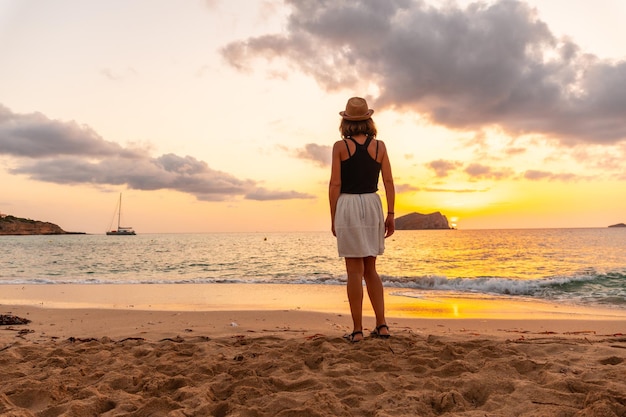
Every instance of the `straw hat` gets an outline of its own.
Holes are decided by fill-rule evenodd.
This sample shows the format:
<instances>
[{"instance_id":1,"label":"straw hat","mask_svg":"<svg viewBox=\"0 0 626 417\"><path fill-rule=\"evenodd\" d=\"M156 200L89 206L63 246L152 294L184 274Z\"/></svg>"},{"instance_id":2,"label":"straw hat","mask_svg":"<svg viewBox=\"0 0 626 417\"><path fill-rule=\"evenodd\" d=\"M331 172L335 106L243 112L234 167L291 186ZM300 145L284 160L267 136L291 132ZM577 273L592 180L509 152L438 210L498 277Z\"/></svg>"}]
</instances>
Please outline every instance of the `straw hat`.
<instances>
[{"instance_id":1,"label":"straw hat","mask_svg":"<svg viewBox=\"0 0 626 417\"><path fill-rule=\"evenodd\" d=\"M369 109L366 100L362 98L358 97L352 97L347 102L345 111L339 112L343 119L351 121L361 121L366 120L370 118L374 112L374 109Z\"/></svg>"}]
</instances>

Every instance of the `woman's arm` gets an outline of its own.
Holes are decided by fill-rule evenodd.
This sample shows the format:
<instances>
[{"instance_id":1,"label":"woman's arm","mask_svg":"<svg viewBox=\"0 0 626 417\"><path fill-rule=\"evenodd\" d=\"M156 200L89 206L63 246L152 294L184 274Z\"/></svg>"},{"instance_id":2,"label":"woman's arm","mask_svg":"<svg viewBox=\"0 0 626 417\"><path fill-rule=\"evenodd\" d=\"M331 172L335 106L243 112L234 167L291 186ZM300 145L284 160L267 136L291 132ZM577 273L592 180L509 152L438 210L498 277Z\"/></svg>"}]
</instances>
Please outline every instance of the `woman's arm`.
<instances>
[{"instance_id":1,"label":"woman's arm","mask_svg":"<svg viewBox=\"0 0 626 417\"><path fill-rule=\"evenodd\" d=\"M386 232L385 237L391 236L395 231L395 188L393 179L391 166L386 148L383 142L381 140L382 150L381 171L385 190L387 206L387 214L385 222L385 228Z\"/></svg>"},{"instance_id":2,"label":"woman's arm","mask_svg":"<svg viewBox=\"0 0 626 417\"><path fill-rule=\"evenodd\" d=\"M333 145L331 168L331 175L329 183L329 198L331 218L331 228L332 232L336 237L335 228L335 215L337 204L341 189L341 145L346 146L342 144L342 141L338 141Z\"/></svg>"}]
</instances>

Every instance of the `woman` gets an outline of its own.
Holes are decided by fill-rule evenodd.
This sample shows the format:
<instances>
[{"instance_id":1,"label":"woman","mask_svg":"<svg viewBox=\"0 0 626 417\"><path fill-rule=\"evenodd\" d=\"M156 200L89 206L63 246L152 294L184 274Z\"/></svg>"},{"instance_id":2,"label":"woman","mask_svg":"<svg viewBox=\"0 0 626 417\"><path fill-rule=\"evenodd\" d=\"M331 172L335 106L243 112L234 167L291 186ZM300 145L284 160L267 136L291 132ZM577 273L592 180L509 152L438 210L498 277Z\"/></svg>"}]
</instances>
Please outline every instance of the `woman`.
<instances>
[{"instance_id":1,"label":"woman","mask_svg":"<svg viewBox=\"0 0 626 417\"><path fill-rule=\"evenodd\" d=\"M353 322L353 332L346 337L352 342L359 342L364 338L362 321L363 279L376 317L376 326L371 336L387 338L391 335L385 319L383 283L376 269L376 258L384 252L384 238L391 236L395 231L394 214L395 192L391 168L385 144L376 139L377 130L371 116L374 112L363 98L353 97L348 100L345 111L339 113L342 117L340 128L342 139L336 142L333 147L331 175L329 186L329 196L333 235L337 238L339 256L345 258L347 277L347 291ZM377 193L379 173L382 173L388 212L384 220L381 200Z\"/></svg>"}]
</instances>

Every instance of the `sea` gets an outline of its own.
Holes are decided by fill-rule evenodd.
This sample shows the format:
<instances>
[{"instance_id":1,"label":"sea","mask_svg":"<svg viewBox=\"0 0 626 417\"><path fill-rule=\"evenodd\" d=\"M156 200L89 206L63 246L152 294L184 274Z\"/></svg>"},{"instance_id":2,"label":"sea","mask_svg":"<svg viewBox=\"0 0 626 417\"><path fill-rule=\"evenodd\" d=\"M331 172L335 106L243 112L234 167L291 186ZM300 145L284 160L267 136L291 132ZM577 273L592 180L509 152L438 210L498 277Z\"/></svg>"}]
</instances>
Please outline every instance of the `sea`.
<instances>
[{"instance_id":1,"label":"sea","mask_svg":"<svg viewBox=\"0 0 626 417\"><path fill-rule=\"evenodd\" d=\"M335 286L346 285L345 263L337 255L335 239L330 232L145 234L132 236L80 235L26 236L0 236L0 292L3 285L35 285L168 284L174 286L184 284L285 284L302 285L317 284ZM573 229L451 230L398 231L386 241L386 251L377 260L378 270L385 285L397 295L412 297L438 293L526 299L626 310L626 228L579 228Z\"/></svg>"}]
</instances>

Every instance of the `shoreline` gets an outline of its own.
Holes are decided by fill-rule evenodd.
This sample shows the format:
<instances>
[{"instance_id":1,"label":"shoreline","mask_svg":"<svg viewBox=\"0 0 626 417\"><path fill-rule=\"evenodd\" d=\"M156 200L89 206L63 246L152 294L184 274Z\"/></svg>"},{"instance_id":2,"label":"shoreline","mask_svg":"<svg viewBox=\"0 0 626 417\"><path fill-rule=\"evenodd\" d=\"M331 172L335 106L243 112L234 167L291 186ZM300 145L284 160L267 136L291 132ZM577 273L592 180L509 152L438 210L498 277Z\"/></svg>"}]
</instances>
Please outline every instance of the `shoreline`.
<instances>
[{"instance_id":1,"label":"shoreline","mask_svg":"<svg viewBox=\"0 0 626 417\"><path fill-rule=\"evenodd\" d=\"M213 284L0 284L0 305L30 306L57 309L94 309L168 311L203 311L298 310L327 313L348 313L349 307L344 285L296 284L270 284L220 283ZM580 319L626 320L626 309L595 306L585 306L514 296L491 295L385 287L386 314L391 317L422 318L449 318L453 319L474 318ZM364 290L363 312L365 317L374 315Z\"/></svg>"},{"instance_id":2,"label":"shoreline","mask_svg":"<svg viewBox=\"0 0 626 417\"><path fill-rule=\"evenodd\" d=\"M318 333L340 335L351 332L351 317L344 286L276 284L179 284L175 286L164 284L110 284L86 285L65 284L61 285L2 285L0 295L0 314L9 314L33 320L28 327L41 337L67 338L72 337L131 337L138 332L150 339L179 336L197 331L212 338L257 331L263 323L268 323L268 329L298 329L297 333ZM542 302L532 300L452 294L423 291L419 297L396 295L403 291L395 288L385 288L386 314L389 327L417 333L469 333L507 337L514 332L539 334L564 335L588 334L609 335L626 334L626 310L593 308ZM363 303L364 325L368 331L374 326L373 313L366 294ZM0 342L9 342L12 332L0 332Z\"/></svg>"},{"instance_id":3,"label":"shoreline","mask_svg":"<svg viewBox=\"0 0 626 417\"><path fill-rule=\"evenodd\" d=\"M18 305L57 309L74 309L78 308L118 310L184 311L203 311L298 310L327 313L341 313L350 312L344 285L296 284L221 284L0 284L0 305ZM587 306L533 299L529 297L494 295L406 289L385 286L385 311L389 317L462 319L466 318L583 319L626 320L626 310L614 307ZM373 314L364 286L363 313L365 317Z\"/></svg>"}]
</instances>

